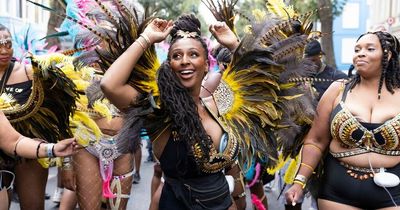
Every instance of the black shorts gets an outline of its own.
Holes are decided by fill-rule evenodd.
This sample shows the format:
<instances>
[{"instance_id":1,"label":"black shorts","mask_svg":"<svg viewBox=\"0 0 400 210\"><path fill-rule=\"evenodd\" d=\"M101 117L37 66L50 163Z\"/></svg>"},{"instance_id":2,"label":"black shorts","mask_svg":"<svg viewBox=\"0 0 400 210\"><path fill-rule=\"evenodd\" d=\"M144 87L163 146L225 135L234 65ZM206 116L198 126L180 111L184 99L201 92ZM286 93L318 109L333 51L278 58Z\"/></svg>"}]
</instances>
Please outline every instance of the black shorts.
<instances>
[{"instance_id":1,"label":"black shorts","mask_svg":"<svg viewBox=\"0 0 400 210\"><path fill-rule=\"evenodd\" d=\"M353 206L364 209L376 209L395 206L392 201L389 195L384 188L377 186L374 182L372 177L366 180L359 180L352 177L346 173L348 169L341 165L339 161L330 154L328 154L325 160L324 167L324 175L322 176L322 180L319 192L318 198ZM400 205L400 184L397 187L387 188L397 205ZM400 176L400 164L386 170L399 176Z\"/></svg>"}]
</instances>

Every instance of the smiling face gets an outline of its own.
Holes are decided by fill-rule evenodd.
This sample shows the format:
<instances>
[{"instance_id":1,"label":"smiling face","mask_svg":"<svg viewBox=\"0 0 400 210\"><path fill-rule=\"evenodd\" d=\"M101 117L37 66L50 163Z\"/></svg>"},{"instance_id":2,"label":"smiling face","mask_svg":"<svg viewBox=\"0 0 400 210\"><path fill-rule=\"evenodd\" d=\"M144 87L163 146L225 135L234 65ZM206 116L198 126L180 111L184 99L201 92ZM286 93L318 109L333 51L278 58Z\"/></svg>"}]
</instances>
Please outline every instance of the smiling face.
<instances>
[{"instance_id":1,"label":"smiling face","mask_svg":"<svg viewBox=\"0 0 400 210\"><path fill-rule=\"evenodd\" d=\"M8 65L11 60L13 53L11 36L9 32L6 30L0 30L0 66L4 66Z\"/></svg>"},{"instance_id":2,"label":"smiling face","mask_svg":"<svg viewBox=\"0 0 400 210\"><path fill-rule=\"evenodd\" d=\"M200 41L190 38L181 38L176 41L170 48L168 58L169 56L170 64L171 68L177 76L184 87L188 88L191 92L196 91L200 91L201 84L204 77L208 69L207 55L206 51Z\"/></svg>"},{"instance_id":3,"label":"smiling face","mask_svg":"<svg viewBox=\"0 0 400 210\"><path fill-rule=\"evenodd\" d=\"M353 64L357 70L360 75L366 77L376 77L374 76L380 77L382 69L382 63L383 51L378 37L374 34L366 34L359 39L356 44L354 50L353 60Z\"/></svg>"}]
</instances>

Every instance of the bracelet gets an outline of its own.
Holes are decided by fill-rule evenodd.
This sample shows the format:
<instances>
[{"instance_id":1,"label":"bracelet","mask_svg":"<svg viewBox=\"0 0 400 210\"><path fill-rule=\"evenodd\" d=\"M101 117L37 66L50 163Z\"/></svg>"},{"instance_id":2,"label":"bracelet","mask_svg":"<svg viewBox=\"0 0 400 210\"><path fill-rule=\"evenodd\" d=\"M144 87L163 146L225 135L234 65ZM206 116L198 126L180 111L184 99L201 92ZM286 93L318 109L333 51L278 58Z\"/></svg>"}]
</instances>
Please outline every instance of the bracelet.
<instances>
[{"instance_id":1,"label":"bracelet","mask_svg":"<svg viewBox=\"0 0 400 210\"><path fill-rule=\"evenodd\" d=\"M55 146L55 144L53 144L52 147L52 151L53 157L57 157L54 150Z\"/></svg>"},{"instance_id":2,"label":"bracelet","mask_svg":"<svg viewBox=\"0 0 400 210\"><path fill-rule=\"evenodd\" d=\"M266 194L264 192L264 194L260 200L262 203L265 198L266 200Z\"/></svg>"},{"instance_id":3,"label":"bracelet","mask_svg":"<svg viewBox=\"0 0 400 210\"><path fill-rule=\"evenodd\" d=\"M304 175L298 174L297 174L294 179L295 180L302 181L300 182L306 183L307 179Z\"/></svg>"},{"instance_id":4,"label":"bracelet","mask_svg":"<svg viewBox=\"0 0 400 210\"><path fill-rule=\"evenodd\" d=\"M72 157L68 156L67 156L63 158L63 163L70 163L72 161Z\"/></svg>"},{"instance_id":5,"label":"bracelet","mask_svg":"<svg viewBox=\"0 0 400 210\"><path fill-rule=\"evenodd\" d=\"M314 172L314 168L307 164L302 162L302 163L299 164L303 166L304 166L313 172Z\"/></svg>"},{"instance_id":6,"label":"bracelet","mask_svg":"<svg viewBox=\"0 0 400 210\"><path fill-rule=\"evenodd\" d=\"M45 141L40 141L38 145L37 144L36 153L36 158L40 158L39 155L40 147L42 143L45 143Z\"/></svg>"},{"instance_id":7,"label":"bracelet","mask_svg":"<svg viewBox=\"0 0 400 210\"><path fill-rule=\"evenodd\" d=\"M22 134L18 139L15 145L14 150L14 156L17 157L18 157L17 148L17 147L20 142L24 137Z\"/></svg>"},{"instance_id":8,"label":"bracelet","mask_svg":"<svg viewBox=\"0 0 400 210\"><path fill-rule=\"evenodd\" d=\"M304 146L311 146L315 149L317 150L322 154L323 153L322 150L323 149L321 149L317 146L311 143L306 143L308 144L304 144Z\"/></svg>"},{"instance_id":9,"label":"bracelet","mask_svg":"<svg viewBox=\"0 0 400 210\"><path fill-rule=\"evenodd\" d=\"M141 35L140 33L140 37L141 37L146 41L147 45L147 46L151 46L151 44L150 40L148 36L142 33Z\"/></svg>"},{"instance_id":10,"label":"bracelet","mask_svg":"<svg viewBox=\"0 0 400 210\"><path fill-rule=\"evenodd\" d=\"M143 50L144 52L146 48L145 47L142 42L138 39L134 42L136 43L136 42L140 45Z\"/></svg>"},{"instance_id":11,"label":"bracelet","mask_svg":"<svg viewBox=\"0 0 400 210\"><path fill-rule=\"evenodd\" d=\"M233 199L236 200L237 200L245 196L246 196L246 194L244 190L242 193L236 196L233 196Z\"/></svg>"},{"instance_id":12,"label":"bracelet","mask_svg":"<svg viewBox=\"0 0 400 210\"><path fill-rule=\"evenodd\" d=\"M293 182L294 184L298 184L301 185L302 189L304 189L306 185L306 184L298 180L294 180Z\"/></svg>"},{"instance_id":13,"label":"bracelet","mask_svg":"<svg viewBox=\"0 0 400 210\"><path fill-rule=\"evenodd\" d=\"M63 170L72 170L72 166L71 162L63 162L62 169Z\"/></svg>"},{"instance_id":14,"label":"bracelet","mask_svg":"<svg viewBox=\"0 0 400 210\"><path fill-rule=\"evenodd\" d=\"M51 143L47 143L49 144L46 144L47 157L51 158L54 157L55 157L54 154L54 145L56 144Z\"/></svg>"}]
</instances>

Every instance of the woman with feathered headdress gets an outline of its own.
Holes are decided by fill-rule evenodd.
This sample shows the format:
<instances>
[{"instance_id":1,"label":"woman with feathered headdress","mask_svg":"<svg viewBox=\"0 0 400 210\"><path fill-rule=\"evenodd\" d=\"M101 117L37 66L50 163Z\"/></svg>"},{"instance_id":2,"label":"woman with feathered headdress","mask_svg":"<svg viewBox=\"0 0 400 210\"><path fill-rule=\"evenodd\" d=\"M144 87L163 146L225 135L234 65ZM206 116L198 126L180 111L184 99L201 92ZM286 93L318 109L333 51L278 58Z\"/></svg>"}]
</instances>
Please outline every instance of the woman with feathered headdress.
<instances>
[{"instance_id":1,"label":"woman with feathered headdress","mask_svg":"<svg viewBox=\"0 0 400 210\"><path fill-rule=\"evenodd\" d=\"M28 137L41 139L51 143L55 143L60 139L72 137L72 133L69 127L69 117L75 107L75 101L77 94L75 87L71 79L67 78L59 65L60 60L49 60L36 56L32 56L32 65L27 65L13 61L12 58L13 53L11 35L8 29L0 24L0 71L2 74L0 89L1 99L7 98L7 100L0 100L0 106L15 130ZM21 209L44 209L44 204L45 186L46 186L49 162L42 159L18 159L18 157L13 157L16 175L17 191L20 199ZM10 158L2 153L0 159L5 159ZM38 149L44 144L38 144ZM50 149L49 154L52 154Z\"/></svg>"},{"instance_id":2,"label":"woman with feathered headdress","mask_svg":"<svg viewBox=\"0 0 400 210\"><path fill-rule=\"evenodd\" d=\"M224 126L219 123L216 105L202 100L199 97L202 80L208 70L207 47L200 35L200 22L192 15L182 15L172 26L172 22L154 18L149 24L141 35L111 66L107 71L101 83L106 96L115 104L122 108L133 106L132 111L138 113L129 115L134 119L139 120L135 127L143 126L147 128L153 140L154 152L160 163L166 178L159 205L159 209L199 209L205 207L215 209L226 209L232 205L228 185L221 171L224 167L233 163L238 152L237 141L229 136ZM134 88L126 83L129 75L134 68L136 62L151 44L164 40L171 31L172 38L167 61L161 65L157 77L159 93L147 94L143 93L141 89ZM215 28L215 33L220 33L220 40L234 49L237 44L236 37L232 35L229 29L222 25Z\"/></svg>"}]
</instances>

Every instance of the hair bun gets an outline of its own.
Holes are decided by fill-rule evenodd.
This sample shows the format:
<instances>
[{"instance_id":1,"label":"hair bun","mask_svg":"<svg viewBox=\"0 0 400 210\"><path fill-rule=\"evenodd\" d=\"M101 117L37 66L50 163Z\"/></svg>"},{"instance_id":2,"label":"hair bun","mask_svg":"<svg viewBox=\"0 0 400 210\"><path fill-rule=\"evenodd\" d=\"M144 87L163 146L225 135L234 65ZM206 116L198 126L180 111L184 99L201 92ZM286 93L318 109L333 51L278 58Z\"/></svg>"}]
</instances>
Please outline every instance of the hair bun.
<instances>
[{"instance_id":1,"label":"hair bun","mask_svg":"<svg viewBox=\"0 0 400 210\"><path fill-rule=\"evenodd\" d=\"M201 35L201 30L200 32L201 24L198 18L193 14L183 14L185 15L181 15L174 23L174 26L170 34L172 37L172 39L175 39L179 30L186 32L196 32L200 37Z\"/></svg>"}]
</instances>

